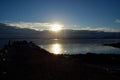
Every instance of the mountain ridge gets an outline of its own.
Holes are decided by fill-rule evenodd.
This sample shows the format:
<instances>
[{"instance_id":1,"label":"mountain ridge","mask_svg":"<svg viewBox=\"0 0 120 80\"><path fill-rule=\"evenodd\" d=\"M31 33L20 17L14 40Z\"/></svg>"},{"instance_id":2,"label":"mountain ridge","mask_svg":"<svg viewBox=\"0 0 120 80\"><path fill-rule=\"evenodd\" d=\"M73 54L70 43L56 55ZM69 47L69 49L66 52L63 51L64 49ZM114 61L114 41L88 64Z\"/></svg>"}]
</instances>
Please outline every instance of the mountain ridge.
<instances>
[{"instance_id":1,"label":"mountain ridge","mask_svg":"<svg viewBox=\"0 0 120 80\"><path fill-rule=\"evenodd\" d=\"M100 38L105 39L120 39L120 32L109 32L99 31L83 30L69 30L71 29L67 30L62 30L58 33L53 32L48 30L40 31L33 30L31 29L23 28L19 28L15 26L10 26L6 24L2 23L0 23L0 38L44 38L42 39L47 38L51 38L49 39L54 38L66 39L69 38L67 39L71 38L74 39L72 38L78 39L76 38L80 39L78 38L83 39L102 39Z\"/></svg>"}]
</instances>

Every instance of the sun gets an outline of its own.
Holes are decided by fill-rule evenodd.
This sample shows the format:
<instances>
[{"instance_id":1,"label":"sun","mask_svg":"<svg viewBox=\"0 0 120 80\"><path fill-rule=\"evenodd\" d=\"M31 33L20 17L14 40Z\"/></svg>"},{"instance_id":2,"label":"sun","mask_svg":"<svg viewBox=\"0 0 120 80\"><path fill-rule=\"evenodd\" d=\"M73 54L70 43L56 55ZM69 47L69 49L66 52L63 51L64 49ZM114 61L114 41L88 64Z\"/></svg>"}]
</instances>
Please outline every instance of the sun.
<instances>
[{"instance_id":1,"label":"sun","mask_svg":"<svg viewBox=\"0 0 120 80\"><path fill-rule=\"evenodd\" d=\"M62 25L58 24L53 24L51 27L51 31L57 32L61 30L62 29Z\"/></svg>"}]
</instances>

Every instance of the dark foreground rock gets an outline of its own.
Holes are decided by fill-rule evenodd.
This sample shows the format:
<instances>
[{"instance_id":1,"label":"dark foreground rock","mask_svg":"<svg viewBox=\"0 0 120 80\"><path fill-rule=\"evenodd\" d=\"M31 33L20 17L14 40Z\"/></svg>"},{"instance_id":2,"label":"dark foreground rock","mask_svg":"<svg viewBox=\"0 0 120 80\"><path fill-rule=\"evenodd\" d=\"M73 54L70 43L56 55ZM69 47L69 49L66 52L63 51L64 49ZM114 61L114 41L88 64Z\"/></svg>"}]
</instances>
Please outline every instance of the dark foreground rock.
<instances>
[{"instance_id":1,"label":"dark foreground rock","mask_svg":"<svg viewBox=\"0 0 120 80\"><path fill-rule=\"evenodd\" d=\"M29 42L29 43L25 41L14 41L13 43L9 42L0 52L0 80L120 80L119 74L120 72L120 55L108 55L98 54L100 55L90 53L85 55L84 54L74 55L54 55L39 47L34 44L35 43Z\"/></svg>"}]
</instances>

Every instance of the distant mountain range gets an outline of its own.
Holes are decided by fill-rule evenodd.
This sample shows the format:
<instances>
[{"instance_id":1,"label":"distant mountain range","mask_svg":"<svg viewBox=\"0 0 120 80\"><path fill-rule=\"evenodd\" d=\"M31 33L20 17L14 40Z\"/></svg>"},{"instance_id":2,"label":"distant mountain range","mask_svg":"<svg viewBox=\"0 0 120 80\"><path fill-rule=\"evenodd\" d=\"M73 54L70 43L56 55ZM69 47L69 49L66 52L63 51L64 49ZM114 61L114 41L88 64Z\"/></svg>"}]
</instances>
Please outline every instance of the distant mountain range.
<instances>
[{"instance_id":1,"label":"distant mountain range","mask_svg":"<svg viewBox=\"0 0 120 80\"><path fill-rule=\"evenodd\" d=\"M111 32L97 31L81 30L63 30L58 33L57 33L50 31L46 30L42 31L38 31L30 29L24 28L25 29L21 28L20 28L13 26L9 26L3 23L0 23L0 38L63 38L67 39L68 38L74 38L78 39L76 38L85 39L100 39L98 38L106 39L110 39L108 38L112 39L116 39L120 38L120 32Z\"/></svg>"}]
</instances>

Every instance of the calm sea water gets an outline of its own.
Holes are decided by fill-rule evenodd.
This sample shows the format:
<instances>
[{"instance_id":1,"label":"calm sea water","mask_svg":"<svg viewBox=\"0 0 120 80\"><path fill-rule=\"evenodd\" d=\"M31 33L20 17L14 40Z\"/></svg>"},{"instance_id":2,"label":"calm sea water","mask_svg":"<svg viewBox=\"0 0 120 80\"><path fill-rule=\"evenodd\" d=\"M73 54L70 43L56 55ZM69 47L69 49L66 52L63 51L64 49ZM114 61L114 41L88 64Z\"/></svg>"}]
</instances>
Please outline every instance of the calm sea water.
<instances>
[{"instance_id":1,"label":"calm sea water","mask_svg":"<svg viewBox=\"0 0 120 80\"><path fill-rule=\"evenodd\" d=\"M80 54L80 53L84 54L90 52L99 54L100 53L109 54L107 53L111 54L113 53L116 54L120 54L120 50L119 48L115 48L110 46L105 46L101 44L108 43L113 43L120 42L120 39L63 39L65 40L59 39L12 39L10 40L15 40L19 41L23 40L32 41L39 46L43 48L52 53L57 54ZM0 48L2 48L9 40L7 39L0 39Z\"/></svg>"}]
</instances>

